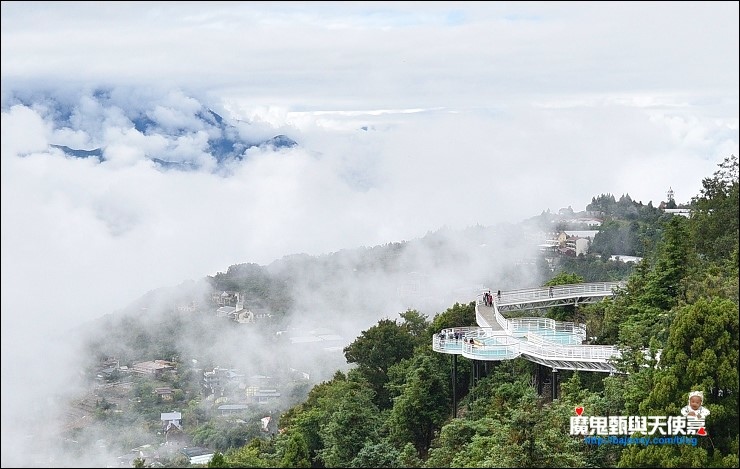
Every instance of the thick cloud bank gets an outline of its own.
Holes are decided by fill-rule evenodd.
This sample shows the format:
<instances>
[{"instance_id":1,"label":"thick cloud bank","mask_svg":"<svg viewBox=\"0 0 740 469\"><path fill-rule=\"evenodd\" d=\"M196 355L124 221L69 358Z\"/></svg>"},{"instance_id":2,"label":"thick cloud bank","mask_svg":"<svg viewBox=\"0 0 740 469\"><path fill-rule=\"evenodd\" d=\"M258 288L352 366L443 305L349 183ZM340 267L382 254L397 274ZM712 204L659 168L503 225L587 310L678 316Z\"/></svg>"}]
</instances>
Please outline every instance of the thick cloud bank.
<instances>
[{"instance_id":1,"label":"thick cloud bank","mask_svg":"<svg viewBox=\"0 0 740 469\"><path fill-rule=\"evenodd\" d=\"M435 271L423 280L431 289L446 292L423 300L430 311L458 298L447 291L479 288L478 282L502 280L507 264L525 254L530 241L501 229L547 210L584 209L595 195L610 193L657 205L672 187L677 203L687 202L725 157L738 153L738 9L737 2L605 4L497 3L223 3L195 4L2 2L2 134L0 140L2 231L2 466L24 463L16 458L35 447L29 435L40 425L29 413L53 420L62 413L58 399L77 390L79 353L76 327L122 308L151 290L199 280L240 262L267 265L290 254L324 255L343 250L415 239L449 228L496 227L483 257L469 251L463 272ZM416 279L363 277L356 285L349 276L335 280L359 295L371 288L388 292ZM397 296L376 303L375 315L395 314L408 305ZM420 265L434 266L435 251L422 249L412 252ZM367 326L378 317L367 317L363 324L352 322L346 330Z\"/></svg>"}]
</instances>

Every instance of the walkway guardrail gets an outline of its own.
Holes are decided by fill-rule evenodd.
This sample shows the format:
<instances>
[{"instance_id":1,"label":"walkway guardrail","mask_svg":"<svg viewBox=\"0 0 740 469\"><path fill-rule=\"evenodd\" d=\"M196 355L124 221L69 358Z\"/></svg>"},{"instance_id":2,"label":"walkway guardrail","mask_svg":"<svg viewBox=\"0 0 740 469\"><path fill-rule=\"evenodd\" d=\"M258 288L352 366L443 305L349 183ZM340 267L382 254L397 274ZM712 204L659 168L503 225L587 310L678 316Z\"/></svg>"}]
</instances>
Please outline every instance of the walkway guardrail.
<instances>
[{"instance_id":1,"label":"walkway guardrail","mask_svg":"<svg viewBox=\"0 0 740 469\"><path fill-rule=\"evenodd\" d=\"M521 353L549 360L567 360L590 361L604 362L610 359L616 358L620 355L616 346L593 345L561 345L541 342L537 343L528 336L528 340L520 342L520 349Z\"/></svg>"},{"instance_id":2,"label":"walkway guardrail","mask_svg":"<svg viewBox=\"0 0 740 469\"><path fill-rule=\"evenodd\" d=\"M520 341L515 338L501 331L497 331L500 333L492 334L479 338L469 338L467 342L463 344L462 352L463 356L474 359L491 360L509 360L517 357L521 354L520 349Z\"/></svg>"},{"instance_id":3,"label":"walkway guardrail","mask_svg":"<svg viewBox=\"0 0 740 469\"><path fill-rule=\"evenodd\" d=\"M456 327L454 328L448 328L444 329L433 337L433 350L437 352L446 353L462 353L463 341L468 339L471 337L481 337L485 335L484 329L479 327Z\"/></svg>"},{"instance_id":4,"label":"walkway guardrail","mask_svg":"<svg viewBox=\"0 0 740 469\"><path fill-rule=\"evenodd\" d=\"M505 318L499 311L499 306L509 305L520 306L527 309L565 305L580 302L592 302L614 294L615 290L624 286L624 282L600 282L595 283L564 285L542 288L518 290L494 293L488 290L493 297L489 300L484 298L484 294L479 295L476 302L476 320L480 327L458 327L445 329L433 337L433 350L441 353L460 354L468 358L488 361L507 360L522 356L532 361L561 369L578 369L608 372L615 371L609 360L620 356L617 347L601 345L581 345L586 338L586 325L572 322L556 321L550 318L536 317Z\"/></svg>"},{"instance_id":5,"label":"walkway guardrail","mask_svg":"<svg viewBox=\"0 0 740 469\"><path fill-rule=\"evenodd\" d=\"M585 325L571 322L556 321L550 318L532 317L524 318L512 318L507 320L507 331L512 334L523 334L527 332L539 330L550 330L557 332L569 333L580 337L581 341L586 339L586 332Z\"/></svg>"},{"instance_id":6,"label":"walkway guardrail","mask_svg":"<svg viewBox=\"0 0 740 469\"><path fill-rule=\"evenodd\" d=\"M551 291L549 287L506 291L501 293L501 295L495 294L493 296L496 303L503 305L526 302L530 302L534 300L548 300L555 298L581 296L609 296L613 295L615 289L624 287L625 282L597 282L592 283L561 285L553 286Z\"/></svg>"}]
</instances>

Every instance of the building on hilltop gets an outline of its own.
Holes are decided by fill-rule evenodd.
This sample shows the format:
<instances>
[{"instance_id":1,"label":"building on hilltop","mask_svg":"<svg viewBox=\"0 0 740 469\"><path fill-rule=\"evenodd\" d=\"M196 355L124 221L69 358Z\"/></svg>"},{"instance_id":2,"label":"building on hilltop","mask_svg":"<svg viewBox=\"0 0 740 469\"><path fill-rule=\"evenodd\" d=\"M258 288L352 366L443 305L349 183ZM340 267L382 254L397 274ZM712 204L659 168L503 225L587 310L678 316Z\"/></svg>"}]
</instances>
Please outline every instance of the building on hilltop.
<instances>
[{"instance_id":1,"label":"building on hilltop","mask_svg":"<svg viewBox=\"0 0 740 469\"><path fill-rule=\"evenodd\" d=\"M540 246L541 251L549 251L556 249L559 254L577 257L582 254L586 255L595 237L599 232L598 230L579 230L569 231L560 231L555 239L548 240Z\"/></svg>"}]
</instances>

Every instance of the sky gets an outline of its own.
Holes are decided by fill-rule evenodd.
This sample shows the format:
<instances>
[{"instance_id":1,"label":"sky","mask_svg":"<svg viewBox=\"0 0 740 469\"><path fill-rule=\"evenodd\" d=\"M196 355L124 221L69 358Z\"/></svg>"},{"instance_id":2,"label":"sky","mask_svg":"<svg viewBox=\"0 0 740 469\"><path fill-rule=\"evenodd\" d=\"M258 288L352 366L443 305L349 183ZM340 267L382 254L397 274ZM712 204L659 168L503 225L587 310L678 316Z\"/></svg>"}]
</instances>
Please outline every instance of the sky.
<instances>
[{"instance_id":1,"label":"sky","mask_svg":"<svg viewBox=\"0 0 740 469\"><path fill-rule=\"evenodd\" d=\"M725 157L738 153L738 2L5 2L1 3L2 156L2 439L9 430L8 412L30 403L7 387L42 357L30 350L50 351L48 337L125 306L148 291L225 271L232 264L251 262L265 265L292 253L321 254L418 238L441 228L512 223L566 207L582 211L594 196L608 193L658 205L671 187L678 203L688 202ZM253 139L285 134L299 145L283 152L255 149L226 176L214 173L204 144L207 132L191 116L201 104L213 109ZM158 119L166 136L136 133L124 112L140 108ZM152 155L204 163L201 171L161 172L146 159ZM49 144L82 149L105 148L106 163L66 158ZM61 122L39 96L52 96L74 108L69 121ZM101 103L94 91L110 89L115 102Z\"/></svg>"}]
</instances>

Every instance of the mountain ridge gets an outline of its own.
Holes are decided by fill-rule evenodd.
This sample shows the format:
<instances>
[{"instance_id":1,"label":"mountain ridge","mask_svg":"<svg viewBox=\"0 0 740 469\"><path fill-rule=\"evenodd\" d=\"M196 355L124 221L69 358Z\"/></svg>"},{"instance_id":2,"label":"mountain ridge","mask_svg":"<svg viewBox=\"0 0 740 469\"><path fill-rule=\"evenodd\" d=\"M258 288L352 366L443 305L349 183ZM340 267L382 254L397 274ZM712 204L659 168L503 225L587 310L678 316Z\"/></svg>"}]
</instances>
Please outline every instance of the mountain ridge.
<instances>
[{"instance_id":1,"label":"mountain ridge","mask_svg":"<svg viewBox=\"0 0 740 469\"><path fill-rule=\"evenodd\" d=\"M109 139L110 128L116 129L124 138L116 143L129 141L133 137L138 145L142 142L134 132L153 143L141 146L146 148L144 156L162 170L178 170L189 171L207 168L214 172L224 172L229 164L250 158L247 151L255 149L277 152L299 146L294 139L276 129L257 128L256 124L239 120L233 121L222 116L211 107L197 99L180 92L152 93L140 101L146 104L134 104L132 96L145 93L139 90L100 90L87 94L81 93L71 96L57 90L26 97L17 95L4 100L3 108L18 104L33 108L44 118L51 121L54 133L47 148L59 150L66 156L81 159L93 158L102 163L112 159L106 152L110 145L102 142ZM88 144L79 144L81 139L87 140Z\"/></svg>"}]
</instances>

